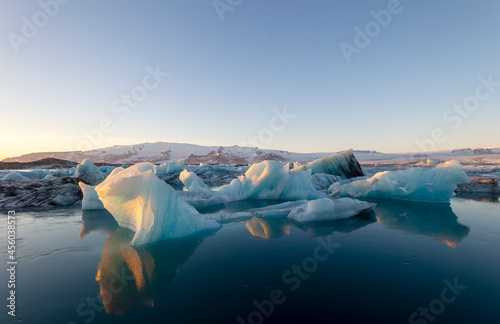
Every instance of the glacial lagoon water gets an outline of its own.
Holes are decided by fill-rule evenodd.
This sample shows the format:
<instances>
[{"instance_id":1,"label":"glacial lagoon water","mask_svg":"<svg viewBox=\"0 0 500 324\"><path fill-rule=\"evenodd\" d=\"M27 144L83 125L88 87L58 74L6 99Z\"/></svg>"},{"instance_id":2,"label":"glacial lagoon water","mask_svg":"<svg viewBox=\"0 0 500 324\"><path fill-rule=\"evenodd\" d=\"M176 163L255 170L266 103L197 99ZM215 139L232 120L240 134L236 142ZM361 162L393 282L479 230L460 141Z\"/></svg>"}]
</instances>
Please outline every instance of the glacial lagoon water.
<instances>
[{"instance_id":1,"label":"glacial lagoon water","mask_svg":"<svg viewBox=\"0 0 500 324\"><path fill-rule=\"evenodd\" d=\"M220 230L174 240L167 240L137 247L130 247L131 233L118 227L111 216L103 211L84 211L72 208L43 211L16 212L17 230L16 317L8 316L5 304L0 315L1 323L331 323L497 323L500 316L500 204L498 200L482 201L466 199L453 199L451 204L422 204L379 200L372 217L359 217L319 224L298 225L281 218L256 218L224 224ZM2 297L6 305L8 272L0 271ZM5 213L0 226L1 233L8 231ZM2 260L7 260L6 248L1 250ZM5 235L1 234L1 246L6 247Z\"/></svg>"}]
</instances>

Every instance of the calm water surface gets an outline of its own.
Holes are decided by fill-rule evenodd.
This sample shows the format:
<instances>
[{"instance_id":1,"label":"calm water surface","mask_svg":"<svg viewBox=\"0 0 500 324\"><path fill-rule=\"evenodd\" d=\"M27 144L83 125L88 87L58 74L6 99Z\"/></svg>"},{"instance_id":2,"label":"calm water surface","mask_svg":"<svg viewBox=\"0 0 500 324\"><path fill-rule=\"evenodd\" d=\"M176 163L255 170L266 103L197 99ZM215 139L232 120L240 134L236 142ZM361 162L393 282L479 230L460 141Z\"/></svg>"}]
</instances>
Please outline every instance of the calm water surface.
<instances>
[{"instance_id":1,"label":"calm water surface","mask_svg":"<svg viewBox=\"0 0 500 324\"><path fill-rule=\"evenodd\" d=\"M0 315L0 323L292 323L500 323L500 204L496 201L481 201L454 199L450 206L379 201L373 219L357 217L328 223L299 226L281 218L259 218L224 224L219 231L137 247L130 247L132 233L118 227L110 215L103 212L62 209L39 212L17 212L17 242L16 317L7 316L6 306ZM2 299L8 298L6 285L8 272L0 271ZM5 212L0 227L2 234L7 232ZM8 259L5 247L1 253L3 261ZM5 235L1 234L1 246L6 247Z\"/></svg>"}]
</instances>

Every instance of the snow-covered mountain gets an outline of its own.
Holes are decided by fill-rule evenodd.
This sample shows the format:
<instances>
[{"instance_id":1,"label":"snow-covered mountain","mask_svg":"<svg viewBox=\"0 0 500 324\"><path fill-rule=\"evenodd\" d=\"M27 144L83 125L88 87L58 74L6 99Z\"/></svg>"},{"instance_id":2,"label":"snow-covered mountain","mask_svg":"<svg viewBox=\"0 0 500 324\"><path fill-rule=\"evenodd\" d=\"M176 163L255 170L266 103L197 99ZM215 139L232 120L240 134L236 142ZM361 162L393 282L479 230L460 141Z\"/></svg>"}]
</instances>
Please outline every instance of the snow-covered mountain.
<instances>
[{"instance_id":1,"label":"snow-covered mountain","mask_svg":"<svg viewBox=\"0 0 500 324\"><path fill-rule=\"evenodd\" d=\"M331 153L296 153L280 150L275 150L259 149L255 147L248 147L232 146L228 147L216 146L203 146L191 144L160 142L155 143L145 143L134 145L117 145L106 148L87 151L51 152L32 153L16 157L4 159L3 162L30 162L47 158L55 158L77 162L82 162L86 157L96 163L123 164L129 164L147 161L155 163L162 163L186 159L185 164L197 164L201 163L210 164L246 164L260 162L264 160L270 160L288 162L308 162L328 155Z\"/></svg>"},{"instance_id":2,"label":"snow-covered mountain","mask_svg":"<svg viewBox=\"0 0 500 324\"><path fill-rule=\"evenodd\" d=\"M106 148L86 151L52 152L31 153L17 157L7 158L2 162L30 162L48 158L54 158L78 162L88 158L96 163L121 164L131 164L146 161L156 163L162 163L186 159L185 164L247 164L260 162L264 160L270 160L288 162L309 162L319 158L327 156L336 152L312 153L297 153L280 150L260 149L256 147L249 147L231 146L227 147L217 146L203 146L191 144L162 142L155 143L145 143L133 145L117 145ZM444 157L452 158L462 156L484 156L500 154L500 146L488 148L470 148L445 151L418 153L406 153L400 154L363 150L354 151L356 158L360 161L410 160Z\"/></svg>"}]
</instances>

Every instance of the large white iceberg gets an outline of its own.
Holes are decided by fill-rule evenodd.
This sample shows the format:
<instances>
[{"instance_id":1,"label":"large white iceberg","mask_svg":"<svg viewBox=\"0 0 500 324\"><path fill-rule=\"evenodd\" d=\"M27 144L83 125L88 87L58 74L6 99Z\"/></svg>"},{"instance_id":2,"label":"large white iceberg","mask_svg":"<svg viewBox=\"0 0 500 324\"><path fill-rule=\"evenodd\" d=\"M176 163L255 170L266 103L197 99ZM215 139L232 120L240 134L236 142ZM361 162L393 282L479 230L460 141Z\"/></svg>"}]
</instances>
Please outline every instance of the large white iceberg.
<instances>
[{"instance_id":1,"label":"large white iceberg","mask_svg":"<svg viewBox=\"0 0 500 324\"><path fill-rule=\"evenodd\" d=\"M309 201L305 200L285 202L275 205L259 208L251 209L247 211L259 217L287 217L298 222L322 221L348 218L360 214L361 212L368 211L374 208L375 204L354 199L348 198L330 199L332 198L323 198Z\"/></svg>"},{"instance_id":2,"label":"large white iceberg","mask_svg":"<svg viewBox=\"0 0 500 324\"><path fill-rule=\"evenodd\" d=\"M221 187L219 191L211 191L194 173L185 171L181 174L180 179L189 191L205 198L216 197L220 197L230 200L257 199L294 200L307 199L314 199L326 197L327 194L317 191L311 183L311 171L293 173L289 173L288 166L274 161L264 161L253 165L246 171L244 175L232 180L230 184Z\"/></svg>"},{"instance_id":3,"label":"large white iceberg","mask_svg":"<svg viewBox=\"0 0 500 324\"><path fill-rule=\"evenodd\" d=\"M158 165L155 165L154 169L156 174L171 174L182 171L184 168L184 159L182 159L175 162L166 163Z\"/></svg>"},{"instance_id":4,"label":"large white iceberg","mask_svg":"<svg viewBox=\"0 0 500 324\"><path fill-rule=\"evenodd\" d=\"M102 183L95 187L95 191L105 207L113 216L120 226L136 232L131 243L136 245L168 238L186 236L207 229L219 228L220 226L217 222L205 219L196 209L181 199L174 189L156 176L154 172L154 163L139 163L126 169L116 168Z\"/></svg>"},{"instance_id":5,"label":"large white iceberg","mask_svg":"<svg viewBox=\"0 0 500 324\"><path fill-rule=\"evenodd\" d=\"M85 158L76 168L76 170L73 176L76 178L79 178L93 185L100 183L105 177L103 173L94 165L91 160Z\"/></svg>"},{"instance_id":6,"label":"large white iceberg","mask_svg":"<svg viewBox=\"0 0 500 324\"><path fill-rule=\"evenodd\" d=\"M321 173L325 173L341 177L347 179L364 175L362 169L354 155L353 150L349 149L320 159L315 160L307 164L299 166L293 168L290 172L299 172L307 170L311 170L312 174Z\"/></svg>"},{"instance_id":7,"label":"large white iceberg","mask_svg":"<svg viewBox=\"0 0 500 324\"><path fill-rule=\"evenodd\" d=\"M380 172L369 178L351 182L347 180L332 184L327 191L333 196L360 198L383 198L430 202L449 202L449 199L453 197L458 183L469 182L469 179L461 167L460 162L454 160L440 164L433 168L412 168L404 170Z\"/></svg>"},{"instance_id":8,"label":"large white iceberg","mask_svg":"<svg viewBox=\"0 0 500 324\"><path fill-rule=\"evenodd\" d=\"M322 198L324 199L313 200L292 209L287 217L299 222L322 221L348 218L370 210L374 208L376 204L358 200L357 199L343 198L336 199Z\"/></svg>"}]
</instances>

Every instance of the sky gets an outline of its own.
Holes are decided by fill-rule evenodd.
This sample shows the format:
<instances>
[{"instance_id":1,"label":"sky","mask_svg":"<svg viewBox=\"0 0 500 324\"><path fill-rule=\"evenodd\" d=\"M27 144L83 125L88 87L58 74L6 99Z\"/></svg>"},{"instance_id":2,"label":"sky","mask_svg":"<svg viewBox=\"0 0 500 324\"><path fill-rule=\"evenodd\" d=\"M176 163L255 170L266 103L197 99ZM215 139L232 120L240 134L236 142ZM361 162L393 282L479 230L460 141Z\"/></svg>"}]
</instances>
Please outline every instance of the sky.
<instances>
[{"instance_id":1,"label":"sky","mask_svg":"<svg viewBox=\"0 0 500 324\"><path fill-rule=\"evenodd\" d=\"M499 146L500 94L500 3L496 0L429 0L287 1L251 0L147 1L49 0L33 1L2 0L0 6L0 159L31 152L83 150L110 146L162 141L208 145L244 145L301 152L332 152L349 148L396 152Z\"/></svg>"}]
</instances>

